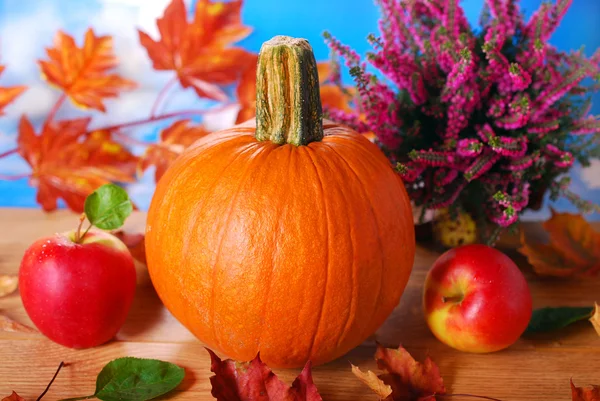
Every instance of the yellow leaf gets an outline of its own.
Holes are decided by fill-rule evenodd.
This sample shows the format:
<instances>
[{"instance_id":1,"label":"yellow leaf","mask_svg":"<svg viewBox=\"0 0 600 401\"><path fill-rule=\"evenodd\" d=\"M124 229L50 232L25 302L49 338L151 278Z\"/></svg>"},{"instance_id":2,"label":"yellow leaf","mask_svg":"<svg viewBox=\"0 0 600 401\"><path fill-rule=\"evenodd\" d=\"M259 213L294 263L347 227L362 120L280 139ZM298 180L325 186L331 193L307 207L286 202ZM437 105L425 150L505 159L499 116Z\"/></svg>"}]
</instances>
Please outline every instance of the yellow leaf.
<instances>
[{"instance_id":1,"label":"yellow leaf","mask_svg":"<svg viewBox=\"0 0 600 401\"><path fill-rule=\"evenodd\" d=\"M595 309L593 314L591 318L589 319L592 324L594 327L598 335L600 336L600 307L597 302L596 304L595 302Z\"/></svg>"},{"instance_id":2,"label":"yellow leaf","mask_svg":"<svg viewBox=\"0 0 600 401\"><path fill-rule=\"evenodd\" d=\"M352 371L357 378L364 383L376 393L380 399L385 399L392 394L392 390L391 386L384 383L376 374L369 370L367 373L362 372L356 365L352 365Z\"/></svg>"},{"instance_id":3,"label":"yellow leaf","mask_svg":"<svg viewBox=\"0 0 600 401\"><path fill-rule=\"evenodd\" d=\"M0 298L11 294L17 289L18 283L18 277L16 276L4 275L0 275Z\"/></svg>"}]
</instances>

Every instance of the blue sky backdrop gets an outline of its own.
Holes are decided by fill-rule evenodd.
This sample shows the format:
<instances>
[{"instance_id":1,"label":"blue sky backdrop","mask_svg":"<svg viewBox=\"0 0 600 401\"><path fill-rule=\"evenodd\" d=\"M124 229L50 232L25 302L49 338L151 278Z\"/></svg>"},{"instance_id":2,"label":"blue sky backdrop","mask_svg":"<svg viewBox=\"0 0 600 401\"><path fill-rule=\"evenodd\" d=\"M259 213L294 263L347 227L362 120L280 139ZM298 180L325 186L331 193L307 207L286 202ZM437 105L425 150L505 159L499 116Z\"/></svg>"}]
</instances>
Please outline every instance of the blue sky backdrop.
<instances>
[{"instance_id":1,"label":"blue sky backdrop","mask_svg":"<svg viewBox=\"0 0 600 401\"><path fill-rule=\"evenodd\" d=\"M22 114L26 114L39 125L59 95L42 81L35 60L44 56L44 48L52 45L52 39L57 30L62 29L75 36L80 42L86 29L91 25L97 34L108 34L114 37L115 51L120 59L120 74L141 84L137 90L123 94L119 100L108 102L108 114L95 114L93 125L100 126L146 117L157 93L173 74L153 71L145 50L139 45L136 28L141 29L156 37L155 19L161 15L168 2L164 0L0 0L0 62L8 67L0 79L1 85L24 84L30 89L6 110L7 114L0 119L0 153L15 146L17 120ZM281 34L307 38L313 46L318 59L327 59L329 54L321 35L325 29L363 55L369 48L365 38L370 33L377 33L377 23L380 13L373 0L246 0L242 14L244 24L254 27L254 32L239 45L256 52L264 41ZM586 53L590 54L600 46L600 0L574 0L570 10L551 42L562 50L577 49L582 45L586 45ZM0 206L39 207L35 202L35 189L25 179L17 181L0 181ZM572 189L587 198L600 203L600 161L595 161L589 169L575 168ZM203 105L191 90L173 92L161 110L167 112ZM142 209L147 207L153 190L152 170L138 182L128 187L132 197ZM0 160L0 174L26 174L29 168L17 155ZM127 133L145 141L155 139L158 130L170 122L161 125L143 126ZM214 129L230 124L236 113L235 108L207 119L206 124ZM472 24L476 24L484 0L462 0L462 4ZM521 6L527 15L540 6L542 0L521 0ZM59 118L71 117L80 113L68 104L58 114ZM600 95L594 98L593 114L600 114ZM561 201L553 206L560 210L573 210L567 202ZM529 218L543 218L549 213L547 208L540 212L528 215Z\"/></svg>"}]
</instances>

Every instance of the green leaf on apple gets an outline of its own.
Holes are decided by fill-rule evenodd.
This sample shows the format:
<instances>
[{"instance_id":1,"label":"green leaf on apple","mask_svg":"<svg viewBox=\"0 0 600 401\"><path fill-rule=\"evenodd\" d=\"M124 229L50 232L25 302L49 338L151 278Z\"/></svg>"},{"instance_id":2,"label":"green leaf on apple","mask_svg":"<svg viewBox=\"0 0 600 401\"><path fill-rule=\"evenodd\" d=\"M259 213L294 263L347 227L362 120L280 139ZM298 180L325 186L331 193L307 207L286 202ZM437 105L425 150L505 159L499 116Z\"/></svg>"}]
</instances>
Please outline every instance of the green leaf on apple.
<instances>
[{"instance_id":1,"label":"green leaf on apple","mask_svg":"<svg viewBox=\"0 0 600 401\"><path fill-rule=\"evenodd\" d=\"M122 226L125 220L132 212L133 206L126 191L118 185L111 184L107 184L100 187L86 198L84 206L85 215L91 224L103 230L113 230Z\"/></svg>"},{"instance_id":2,"label":"green leaf on apple","mask_svg":"<svg viewBox=\"0 0 600 401\"><path fill-rule=\"evenodd\" d=\"M557 330L568 326L576 322L588 319L590 318L594 309L593 307L546 307L534 311L529 324L524 334L533 334Z\"/></svg>"}]
</instances>

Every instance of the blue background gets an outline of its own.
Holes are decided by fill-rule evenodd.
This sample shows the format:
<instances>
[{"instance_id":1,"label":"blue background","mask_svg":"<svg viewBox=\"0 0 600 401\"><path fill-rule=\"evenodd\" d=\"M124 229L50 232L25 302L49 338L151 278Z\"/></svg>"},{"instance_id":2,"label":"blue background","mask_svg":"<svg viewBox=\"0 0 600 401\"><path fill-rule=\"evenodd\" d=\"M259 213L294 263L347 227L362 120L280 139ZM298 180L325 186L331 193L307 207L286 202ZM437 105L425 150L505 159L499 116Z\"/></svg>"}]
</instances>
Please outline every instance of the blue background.
<instances>
[{"instance_id":1,"label":"blue background","mask_svg":"<svg viewBox=\"0 0 600 401\"><path fill-rule=\"evenodd\" d=\"M120 73L140 83L140 88L108 104L108 114L94 114L94 125L99 126L127 121L147 116L156 94L173 74L153 71L144 49L138 43L136 27L156 37L155 18L161 15L168 2L164 0L92 0L83 2L76 0L1 0L0 5L0 63L6 65L7 69L0 79L0 85L24 84L30 87L29 91L6 109L6 115L0 118L0 153L15 147L17 121L21 114L27 114L35 124L40 124L59 94L41 81L35 60L44 56L44 48L50 46L55 32L62 29L75 36L79 42L88 26L92 26L97 34L114 35L115 51L121 60ZM379 10L371 0L246 0L241 17L244 23L254 28L253 34L239 43L248 50L258 51L262 42L280 34L307 38L313 46L317 59L327 60L329 52L322 39L322 32L326 30L362 54L369 48L365 38L370 33L377 33L377 21L380 16ZM589 56L600 46L600 0L575 0L551 42L560 49L577 49L584 45ZM29 186L26 179L15 181L0 181L0 206L39 207L35 202L35 189ZM600 203L600 161L595 161L591 167L585 170L578 167L574 170L572 189L586 198ZM175 91L161 110L165 112L205 105L190 91ZM152 171L148 171L140 181L128 187L132 197L143 209L148 205L153 189ZM23 174L28 172L28 166L17 156L0 159L0 174ZM160 128L170 122L141 127L126 133L138 139L153 140ZM483 0L465 0L461 2L472 25L477 23ZM235 115L234 109L206 121L207 126L215 128L230 124ZM520 5L528 17L541 4L541 0L523 0ZM58 118L71 117L79 113L70 105L65 105L58 114ZM560 210L574 210L568 202L561 201L552 206ZM549 214L546 208L540 212L528 214L527 218L541 218ZM593 113L600 114L600 96L595 95Z\"/></svg>"}]
</instances>

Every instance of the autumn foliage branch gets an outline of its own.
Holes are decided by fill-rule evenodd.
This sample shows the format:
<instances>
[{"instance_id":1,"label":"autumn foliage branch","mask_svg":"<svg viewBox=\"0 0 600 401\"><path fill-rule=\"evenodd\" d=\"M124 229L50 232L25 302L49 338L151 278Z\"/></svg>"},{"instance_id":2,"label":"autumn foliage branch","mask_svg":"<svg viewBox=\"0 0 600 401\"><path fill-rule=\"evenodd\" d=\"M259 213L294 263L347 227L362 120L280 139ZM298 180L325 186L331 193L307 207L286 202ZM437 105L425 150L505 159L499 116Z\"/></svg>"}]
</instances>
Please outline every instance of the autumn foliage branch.
<instances>
[{"instance_id":1,"label":"autumn foliage branch","mask_svg":"<svg viewBox=\"0 0 600 401\"><path fill-rule=\"evenodd\" d=\"M155 180L159 180L170 164L184 149L210 132L193 118L218 113L234 107L239 107L237 122L252 118L255 113L255 98L256 54L234 45L251 33L251 28L243 24L240 15L243 1L218 2L203 0L197 1L191 20L183 0L173 0L157 22L159 37L155 39L139 30L139 43L145 48L155 70L173 72L174 76L159 92L146 118L100 127L92 127L92 112L107 113L105 102L117 99L121 92L136 89L136 83L115 73L118 61L113 51L113 42L111 36L98 36L89 28L80 47L68 33L58 31L52 47L46 49L47 57L38 61L42 76L50 85L62 92L38 131L26 116L22 116L17 128L16 147L0 153L0 159L17 154L31 166L30 174L14 176L0 175L1 180L15 180L28 178L31 185L37 187L37 201L46 212L56 209L60 198L72 211L81 212L86 196L107 182L132 183L151 167L155 168ZM211 100L215 105L208 108L183 110L160 114L159 110L176 84L181 88L193 90L199 98ZM126 132L130 128L170 120L170 125L162 130L157 141L150 143L136 139ZM347 109L350 96L334 84L323 84L323 104ZM68 102L90 112L84 118L57 120L58 113ZM0 88L0 112L26 89L22 86ZM322 63L319 71L323 83L331 76L328 64ZM140 156L132 153L131 146L146 148ZM235 84L234 99L227 91Z\"/></svg>"}]
</instances>

